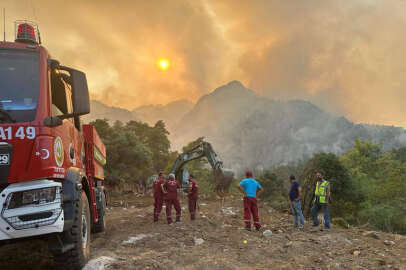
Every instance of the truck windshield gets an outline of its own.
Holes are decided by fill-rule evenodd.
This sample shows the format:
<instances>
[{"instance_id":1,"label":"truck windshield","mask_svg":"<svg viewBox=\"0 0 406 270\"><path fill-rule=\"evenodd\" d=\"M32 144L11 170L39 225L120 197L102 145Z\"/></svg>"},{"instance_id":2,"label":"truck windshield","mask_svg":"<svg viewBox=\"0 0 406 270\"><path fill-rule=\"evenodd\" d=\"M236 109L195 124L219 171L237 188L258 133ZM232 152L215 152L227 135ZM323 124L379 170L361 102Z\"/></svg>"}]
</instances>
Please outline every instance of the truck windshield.
<instances>
[{"instance_id":1,"label":"truck windshield","mask_svg":"<svg viewBox=\"0 0 406 270\"><path fill-rule=\"evenodd\" d=\"M39 73L39 53L34 51L11 49L0 49L0 122L25 122L34 121L37 107L39 91L39 82L40 78Z\"/></svg>"}]
</instances>

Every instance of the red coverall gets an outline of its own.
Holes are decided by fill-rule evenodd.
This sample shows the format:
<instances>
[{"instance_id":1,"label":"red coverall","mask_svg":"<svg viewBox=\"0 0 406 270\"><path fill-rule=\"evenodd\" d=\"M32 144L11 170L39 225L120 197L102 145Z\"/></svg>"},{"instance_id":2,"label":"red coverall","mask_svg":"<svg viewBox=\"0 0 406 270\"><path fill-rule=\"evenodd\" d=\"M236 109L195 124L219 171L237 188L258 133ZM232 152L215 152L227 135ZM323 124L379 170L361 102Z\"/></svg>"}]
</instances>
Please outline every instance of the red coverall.
<instances>
[{"instance_id":1,"label":"red coverall","mask_svg":"<svg viewBox=\"0 0 406 270\"><path fill-rule=\"evenodd\" d=\"M165 183L165 181L163 177L161 176L154 180L153 184L154 204L154 212L153 214L154 218L154 222L157 222L158 220L159 215L162 209L164 198L164 193L163 193L161 185Z\"/></svg>"},{"instance_id":2,"label":"red coverall","mask_svg":"<svg viewBox=\"0 0 406 270\"><path fill-rule=\"evenodd\" d=\"M257 203L257 199L254 197L244 197L243 201L244 209L244 221L247 228L251 228L251 215L252 213L255 228L258 230L261 228L261 223L260 225L259 219Z\"/></svg>"},{"instance_id":3,"label":"red coverall","mask_svg":"<svg viewBox=\"0 0 406 270\"><path fill-rule=\"evenodd\" d=\"M171 215L172 205L173 205L176 211L176 222L180 221L181 213L181 209L179 201L177 195L177 189L181 187L180 186L176 179L169 179L164 183L164 187L167 192L165 196L165 198L166 212L168 225L172 223L172 219Z\"/></svg>"},{"instance_id":4,"label":"red coverall","mask_svg":"<svg viewBox=\"0 0 406 270\"><path fill-rule=\"evenodd\" d=\"M195 220L195 216L197 203L198 197L198 184L196 180L192 179L189 182L190 194L189 192L188 199L188 204L190 215L191 220Z\"/></svg>"}]
</instances>

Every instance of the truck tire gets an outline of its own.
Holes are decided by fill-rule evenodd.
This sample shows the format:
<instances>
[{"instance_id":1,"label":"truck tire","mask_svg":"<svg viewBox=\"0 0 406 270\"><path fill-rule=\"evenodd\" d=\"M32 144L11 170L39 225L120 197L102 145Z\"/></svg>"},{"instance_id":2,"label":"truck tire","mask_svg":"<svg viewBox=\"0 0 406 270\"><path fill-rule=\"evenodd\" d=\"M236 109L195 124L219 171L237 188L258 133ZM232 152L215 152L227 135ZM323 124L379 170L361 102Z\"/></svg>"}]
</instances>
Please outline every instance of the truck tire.
<instances>
[{"instance_id":1,"label":"truck tire","mask_svg":"<svg viewBox=\"0 0 406 270\"><path fill-rule=\"evenodd\" d=\"M94 223L93 232L96 233L104 232L106 228L106 219L105 215L107 203L105 194L106 193L102 192L102 207L97 211L98 213L98 222L96 222Z\"/></svg>"},{"instance_id":2,"label":"truck tire","mask_svg":"<svg viewBox=\"0 0 406 270\"><path fill-rule=\"evenodd\" d=\"M70 250L64 253L55 255L56 269L73 270L78 270L82 269L89 259L90 255L90 240L91 228L90 211L89 206L88 199L85 193L86 192L82 192L79 201L74 202L74 219L73 224L71 229L65 232L65 239L72 239L74 247Z\"/></svg>"}]
</instances>

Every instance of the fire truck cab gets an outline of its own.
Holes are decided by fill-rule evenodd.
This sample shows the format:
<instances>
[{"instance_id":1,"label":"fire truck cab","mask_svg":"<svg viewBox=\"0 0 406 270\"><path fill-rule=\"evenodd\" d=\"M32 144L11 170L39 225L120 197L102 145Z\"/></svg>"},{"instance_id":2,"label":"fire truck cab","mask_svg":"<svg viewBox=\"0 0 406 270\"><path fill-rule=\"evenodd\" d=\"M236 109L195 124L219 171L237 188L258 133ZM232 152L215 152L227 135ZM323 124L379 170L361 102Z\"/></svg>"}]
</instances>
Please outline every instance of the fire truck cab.
<instances>
[{"instance_id":1,"label":"fire truck cab","mask_svg":"<svg viewBox=\"0 0 406 270\"><path fill-rule=\"evenodd\" d=\"M105 230L105 211L106 203L104 187L104 175L103 166L106 161L105 148L92 125L82 125L80 116L90 113L88 88L85 73L62 65L51 57L47 50L41 45L38 27L33 23L19 20L15 25L16 42L0 42L0 245L17 239L35 237L42 237L48 240L50 250L53 254L59 269L81 269L89 258L91 232L100 232Z\"/></svg>"}]
</instances>

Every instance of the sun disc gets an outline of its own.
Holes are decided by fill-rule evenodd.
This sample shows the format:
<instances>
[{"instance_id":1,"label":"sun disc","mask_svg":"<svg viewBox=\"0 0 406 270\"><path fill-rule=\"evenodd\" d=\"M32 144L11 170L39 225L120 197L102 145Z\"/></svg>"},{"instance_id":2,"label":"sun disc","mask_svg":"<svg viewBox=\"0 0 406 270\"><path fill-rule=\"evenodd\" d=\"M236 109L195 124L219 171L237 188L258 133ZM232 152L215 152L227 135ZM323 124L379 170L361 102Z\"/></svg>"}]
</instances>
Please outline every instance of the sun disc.
<instances>
[{"instance_id":1,"label":"sun disc","mask_svg":"<svg viewBox=\"0 0 406 270\"><path fill-rule=\"evenodd\" d=\"M158 62L158 67L162 70L167 70L169 68L170 64L169 60L165 59L160 59Z\"/></svg>"}]
</instances>

